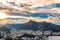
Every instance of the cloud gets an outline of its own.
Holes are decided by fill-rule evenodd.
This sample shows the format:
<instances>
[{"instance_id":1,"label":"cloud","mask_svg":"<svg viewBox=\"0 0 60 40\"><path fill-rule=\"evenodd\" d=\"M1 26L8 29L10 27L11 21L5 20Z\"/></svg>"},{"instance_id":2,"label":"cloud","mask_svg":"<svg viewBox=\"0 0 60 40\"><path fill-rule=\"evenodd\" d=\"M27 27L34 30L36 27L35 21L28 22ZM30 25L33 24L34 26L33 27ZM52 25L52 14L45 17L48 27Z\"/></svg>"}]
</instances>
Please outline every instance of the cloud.
<instances>
[{"instance_id":1,"label":"cloud","mask_svg":"<svg viewBox=\"0 0 60 40\"><path fill-rule=\"evenodd\" d=\"M60 3L60 0L17 0L19 1L15 0L0 0L0 2L4 3L3 4L8 6L9 5L8 2L13 2L18 5L22 3L28 4L27 3L30 5L32 5L32 7L43 6L50 5L56 3ZM14 7L11 5L10 5L10 6ZM15 7L18 8L20 7ZM22 2L21 3L21 1L22 1Z\"/></svg>"},{"instance_id":2,"label":"cloud","mask_svg":"<svg viewBox=\"0 0 60 40\"><path fill-rule=\"evenodd\" d=\"M55 5L52 7L60 8L60 3L56 3L52 5Z\"/></svg>"},{"instance_id":3,"label":"cloud","mask_svg":"<svg viewBox=\"0 0 60 40\"><path fill-rule=\"evenodd\" d=\"M43 12L48 13L60 13L60 7L59 9L60 5L59 7L60 3L60 0L28 0L30 1L26 0L17 0L19 1L15 0L0 0L1 3L3 3L3 5L8 6L6 7L11 8L19 10L20 14L22 12L23 13L27 11L33 13L45 13ZM22 3L28 4L27 3L30 5L33 5L31 6L27 6L29 7L23 6L25 7L20 7L18 6ZM38 10L34 10L32 9L36 7L42 7L37 9L40 9ZM14 2L16 5L15 6L9 3L10 2ZM21 3L21 1L22 1L22 2Z\"/></svg>"},{"instance_id":4,"label":"cloud","mask_svg":"<svg viewBox=\"0 0 60 40\"><path fill-rule=\"evenodd\" d=\"M33 16L27 16L26 15L24 16L24 14L22 14L22 16L14 16L13 15L12 16L10 15L8 16L8 18L2 21L0 20L1 21L1 24L7 24L8 23L8 24L22 24L22 23L26 23L29 22L31 19L32 21L36 21L36 22L43 22L43 21L50 22L55 24L58 24L59 25L60 24L60 19L59 19L60 18L60 14L47 14L47 18L42 18L45 17L45 14L38 14L38 15L37 14L34 14L34 15L33 14L29 14ZM35 16L34 15L35 15ZM37 15L37 16L36 15ZM40 16L41 15L41 16ZM41 17L42 16L42 17Z\"/></svg>"},{"instance_id":5,"label":"cloud","mask_svg":"<svg viewBox=\"0 0 60 40\"><path fill-rule=\"evenodd\" d=\"M21 18L18 19L14 18L15 19L11 18L13 19L8 19L8 22L6 23L11 24L19 24L29 22L30 20L38 22L43 22L44 21L48 22L52 22L52 23L58 20L58 17L54 17L50 16L47 18L43 18L37 17L33 17Z\"/></svg>"},{"instance_id":6,"label":"cloud","mask_svg":"<svg viewBox=\"0 0 60 40\"><path fill-rule=\"evenodd\" d=\"M37 10L38 9L31 11L33 10L29 10L29 12L34 13L60 13L60 8L40 8Z\"/></svg>"},{"instance_id":7,"label":"cloud","mask_svg":"<svg viewBox=\"0 0 60 40\"><path fill-rule=\"evenodd\" d=\"M10 24L20 24L28 22L25 20L27 19L18 19L16 20L10 19L9 18L7 23Z\"/></svg>"},{"instance_id":8,"label":"cloud","mask_svg":"<svg viewBox=\"0 0 60 40\"><path fill-rule=\"evenodd\" d=\"M27 19L29 20L32 20L37 22L41 22L45 21L48 22L52 22L58 20L58 18L49 16L50 17L43 19L45 18L41 18L37 17L35 18L31 17Z\"/></svg>"},{"instance_id":9,"label":"cloud","mask_svg":"<svg viewBox=\"0 0 60 40\"><path fill-rule=\"evenodd\" d=\"M0 18L0 23L1 25L5 25L6 24L8 20L7 19L1 20Z\"/></svg>"},{"instance_id":10,"label":"cloud","mask_svg":"<svg viewBox=\"0 0 60 40\"><path fill-rule=\"evenodd\" d=\"M56 13L56 14L59 14L60 15L60 8L59 7L60 7L59 5L60 5L60 0L19 0L17 1L17 0L10 0L8 1L8 0L0 0L0 1L3 5L7 6L9 8L17 9L18 10L18 13L14 13L15 11L14 12L11 9L12 13L11 14L9 9L8 10L3 10L1 12L4 12L8 14L10 13L11 15L8 16L9 19L7 19L8 21L2 21L2 24L3 24L3 22L5 22L5 23L9 23L9 24L18 24L18 23L25 23L28 22L29 20L32 20L37 22L43 22L43 21L46 21L46 22L51 22L56 24L60 24L60 21L59 21L60 19L59 19L60 17L57 17L54 15L52 16L52 17L51 16L48 16L47 18L42 18L40 17L40 14L36 16L33 17L34 16L26 15L23 13L30 14L31 13L31 15L35 14L35 13L51 13L52 14ZM21 3L24 3L27 4L27 3L32 6L27 6L27 7L25 6L24 7L19 7L19 6ZM14 1L15 4L16 4L14 7L12 4L10 4L8 2L13 2ZM33 9L37 7L41 7L37 9ZM20 18L17 21L16 18ZM55 16L54 18L53 16ZM12 18L11 20L10 18ZM21 19L22 17L23 19ZM21 2L21 1L23 1ZM16 5L18 5L16 6ZM21 15L21 14L23 14Z\"/></svg>"}]
</instances>

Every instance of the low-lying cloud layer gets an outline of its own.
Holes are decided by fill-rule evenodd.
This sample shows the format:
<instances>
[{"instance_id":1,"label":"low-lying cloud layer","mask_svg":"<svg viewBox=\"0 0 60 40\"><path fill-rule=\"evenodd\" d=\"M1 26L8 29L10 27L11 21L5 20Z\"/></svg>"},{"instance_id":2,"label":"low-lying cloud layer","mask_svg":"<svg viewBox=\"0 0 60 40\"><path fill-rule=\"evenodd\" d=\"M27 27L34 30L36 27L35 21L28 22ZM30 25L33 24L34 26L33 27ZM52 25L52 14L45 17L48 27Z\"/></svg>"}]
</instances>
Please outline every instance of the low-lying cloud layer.
<instances>
[{"instance_id":1,"label":"low-lying cloud layer","mask_svg":"<svg viewBox=\"0 0 60 40\"><path fill-rule=\"evenodd\" d=\"M32 21L36 21L36 22L43 22L43 21L50 22L59 25L60 23L58 23L60 19L60 16L59 16L60 14L57 15L57 14L52 14L52 15L51 14L48 14L48 17L44 18L45 17L43 13L43 16L41 17L38 16L38 15L35 17L34 16L30 16L28 17L28 16L25 16L23 17L23 16L19 16L19 18L16 17L10 17L10 19L8 19L8 22L7 22L8 24L21 24L21 23L26 23L26 22L29 22L31 19ZM24 15L24 14L23 14ZM41 15L41 14L40 15ZM58 23L58 24L57 24Z\"/></svg>"}]
</instances>

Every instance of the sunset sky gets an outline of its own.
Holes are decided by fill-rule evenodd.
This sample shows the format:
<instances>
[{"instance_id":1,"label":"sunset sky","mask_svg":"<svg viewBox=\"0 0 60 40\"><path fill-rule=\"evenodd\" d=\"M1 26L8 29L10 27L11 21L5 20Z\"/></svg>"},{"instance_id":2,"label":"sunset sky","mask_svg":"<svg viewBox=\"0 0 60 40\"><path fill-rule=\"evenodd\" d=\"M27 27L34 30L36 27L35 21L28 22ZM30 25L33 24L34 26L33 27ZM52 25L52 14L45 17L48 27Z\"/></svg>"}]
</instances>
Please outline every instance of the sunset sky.
<instances>
[{"instance_id":1,"label":"sunset sky","mask_svg":"<svg viewBox=\"0 0 60 40\"><path fill-rule=\"evenodd\" d=\"M53 23L57 25L60 25L60 0L0 0L0 7L3 7L1 8L3 9L0 8L0 24L8 24L6 23L11 24L19 24L29 22L27 21L32 20L38 22L43 22L44 21ZM23 6L24 7L21 7L21 3ZM12 9L14 10L9 10ZM13 2L14 2L14 3L13 4ZM24 5L25 4L27 5ZM30 5L30 6L29 7L29 5ZM7 9L4 9L5 8ZM19 11L16 11L17 10ZM47 14L48 13L50 14Z\"/></svg>"}]
</instances>

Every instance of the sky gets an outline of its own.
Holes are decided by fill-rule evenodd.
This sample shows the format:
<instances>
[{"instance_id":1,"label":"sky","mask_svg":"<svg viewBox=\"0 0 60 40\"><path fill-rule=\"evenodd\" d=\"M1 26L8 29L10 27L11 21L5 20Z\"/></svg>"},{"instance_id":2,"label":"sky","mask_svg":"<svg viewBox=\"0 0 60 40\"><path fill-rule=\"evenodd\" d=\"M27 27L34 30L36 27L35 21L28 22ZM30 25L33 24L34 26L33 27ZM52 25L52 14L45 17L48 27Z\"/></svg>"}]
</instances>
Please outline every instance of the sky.
<instances>
[{"instance_id":1,"label":"sky","mask_svg":"<svg viewBox=\"0 0 60 40\"><path fill-rule=\"evenodd\" d=\"M30 20L38 22L44 22L42 21L50 22L57 25L60 25L60 0L0 0L0 7L2 7L3 9L0 8L0 24L19 24L30 22L28 21ZM5 8L7 9L4 9ZM16 12L16 10L17 10L17 11ZM1 15L2 15L2 16L1 17ZM2 22L3 23L1 23L1 22Z\"/></svg>"}]
</instances>

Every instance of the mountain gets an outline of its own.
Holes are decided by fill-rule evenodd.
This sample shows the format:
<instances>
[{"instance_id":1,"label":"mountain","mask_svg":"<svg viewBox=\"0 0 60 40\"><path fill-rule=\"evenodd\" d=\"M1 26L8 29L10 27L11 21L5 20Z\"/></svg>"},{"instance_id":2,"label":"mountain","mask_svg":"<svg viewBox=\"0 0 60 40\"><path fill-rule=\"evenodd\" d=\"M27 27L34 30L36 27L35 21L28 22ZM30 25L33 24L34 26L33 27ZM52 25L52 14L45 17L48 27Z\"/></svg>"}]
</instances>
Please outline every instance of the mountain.
<instances>
[{"instance_id":1,"label":"mountain","mask_svg":"<svg viewBox=\"0 0 60 40\"><path fill-rule=\"evenodd\" d=\"M0 27L0 31L10 31L10 29L5 26L1 26L3 27Z\"/></svg>"},{"instance_id":2,"label":"mountain","mask_svg":"<svg viewBox=\"0 0 60 40\"><path fill-rule=\"evenodd\" d=\"M23 25L21 24L6 24L5 26L10 29L17 29L21 27Z\"/></svg>"},{"instance_id":3,"label":"mountain","mask_svg":"<svg viewBox=\"0 0 60 40\"><path fill-rule=\"evenodd\" d=\"M25 30L29 30L38 31L36 30L44 31L48 31L46 30L53 31L60 31L60 25L56 25L52 23L46 22L38 22L32 21L30 20L29 22L22 24L6 24L5 26L11 29L16 28L14 29L20 30L24 29Z\"/></svg>"},{"instance_id":4,"label":"mountain","mask_svg":"<svg viewBox=\"0 0 60 40\"><path fill-rule=\"evenodd\" d=\"M60 25L56 25L51 23L43 22L38 22L32 21L30 20L29 22L22 25L19 29L19 30L23 29L28 30L34 30L35 31L39 30L44 31L50 30L51 31L60 31Z\"/></svg>"}]
</instances>

